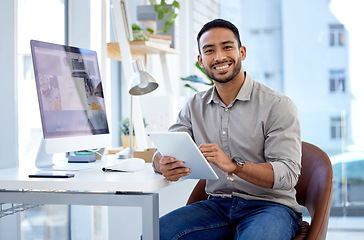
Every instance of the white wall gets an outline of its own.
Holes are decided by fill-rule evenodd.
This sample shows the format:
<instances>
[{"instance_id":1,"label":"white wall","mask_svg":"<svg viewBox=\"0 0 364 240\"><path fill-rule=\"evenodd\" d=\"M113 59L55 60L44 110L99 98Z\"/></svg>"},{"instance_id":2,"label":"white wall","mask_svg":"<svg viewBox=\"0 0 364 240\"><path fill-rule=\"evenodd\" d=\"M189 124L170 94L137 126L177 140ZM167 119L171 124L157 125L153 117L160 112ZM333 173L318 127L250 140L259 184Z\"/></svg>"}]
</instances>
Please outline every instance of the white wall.
<instances>
[{"instance_id":1,"label":"white wall","mask_svg":"<svg viewBox=\"0 0 364 240\"><path fill-rule=\"evenodd\" d=\"M0 131L2 136L0 142L0 169L14 167L18 166L18 137L17 86L17 40L17 1L9 0L0 1L0 30L1 34L0 43L0 68L1 78L0 76L1 88L0 101L2 104L2 114L0 127Z\"/></svg>"},{"instance_id":2,"label":"white wall","mask_svg":"<svg viewBox=\"0 0 364 240\"><path fill-rule=\"evenodd\" d=\"M1 34L0 43L0 76L1 89L0 100L2 107L0 130L1 134L0 147L0 169L4 168L17 167L18 165L18 122L17 111L17 70L16 66L17 56L17 21L17 0L2 0L0 3L0 30ZM12 215L0 219L0 239L19 239L19 215Z\"/></svg>"}]
</instances>

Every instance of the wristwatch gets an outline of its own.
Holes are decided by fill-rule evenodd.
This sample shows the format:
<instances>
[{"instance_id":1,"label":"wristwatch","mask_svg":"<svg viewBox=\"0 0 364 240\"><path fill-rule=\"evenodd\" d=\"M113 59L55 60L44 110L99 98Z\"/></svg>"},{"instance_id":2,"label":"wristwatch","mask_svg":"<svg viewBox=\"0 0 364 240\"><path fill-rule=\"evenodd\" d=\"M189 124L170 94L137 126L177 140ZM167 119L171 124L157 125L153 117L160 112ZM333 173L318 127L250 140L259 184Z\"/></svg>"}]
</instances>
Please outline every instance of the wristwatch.
<instances>
[{"instance_id":1,"label":"wristwatch","mask_svg":"<svg viewBox=\"0 0 364 240\"><path fill-rule=\"evenodd\" d=\"M235 165L242 166L242 168L245 164L245 160L243 158L236 156L235 156L231 159L237 164ZM231 181L233 181L233 173L228 173L227 179Z\"/></svg>"},{"instance_id":2,"label":"wristwatch","mask_svg":"<svg viewBox=\"0 0 364 240\"><path fill-rule=\"evenodd\" d=\"M245 164L245 160L243 158L236 156L234 156L233 159L237 165L244 166Z\"/></svg>"}]
</instances>

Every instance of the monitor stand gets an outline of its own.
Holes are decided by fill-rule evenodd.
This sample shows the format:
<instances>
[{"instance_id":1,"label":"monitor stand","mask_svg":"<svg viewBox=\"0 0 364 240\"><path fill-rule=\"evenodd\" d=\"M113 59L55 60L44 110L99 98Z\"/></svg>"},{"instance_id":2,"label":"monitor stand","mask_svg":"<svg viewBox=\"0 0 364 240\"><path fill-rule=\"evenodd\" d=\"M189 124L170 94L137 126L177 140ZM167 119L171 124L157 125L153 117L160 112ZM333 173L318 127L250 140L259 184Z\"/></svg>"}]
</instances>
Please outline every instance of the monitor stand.
<instances>
[{"instance_id":1,"label":"monitor stand","mask_svg":"<svg viewBox=\"0 0 364 240\"><path fill-rule=\"evenodd\" d=\"M76 171L89 169L93 168L93 164L87 163L68 163L67 159L60 160L55 163L53 161L53 154L50 154L46 151L44 139L42 137L41 141L36 157L35 164L36 168L37 168L41 170L64 171Z\"/></svg>"}]
</instances>

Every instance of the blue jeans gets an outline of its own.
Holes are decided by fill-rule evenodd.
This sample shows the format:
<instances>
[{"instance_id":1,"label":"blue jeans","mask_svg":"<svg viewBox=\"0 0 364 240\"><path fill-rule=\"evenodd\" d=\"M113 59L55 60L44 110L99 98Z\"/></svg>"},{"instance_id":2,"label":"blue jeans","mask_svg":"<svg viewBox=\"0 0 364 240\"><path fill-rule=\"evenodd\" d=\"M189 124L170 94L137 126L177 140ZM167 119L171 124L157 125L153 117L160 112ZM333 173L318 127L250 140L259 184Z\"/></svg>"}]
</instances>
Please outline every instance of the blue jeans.
<instances>
[{"instance_id":1,"label":"blue jeans","mask_svg":"<svg viewBox=\"0 0 364 240\"><path fill-rule=\"evenodd\" d=\"M298 223L300 219L294 211L287 207L279 204L263 201L250 201L235 197L233 198L213 198L183 207L171 212L160 218L160 240L184 240L188 239L199 240L212 240L216 239L257 240L267 239L274 240L288 240L293 238L298 227Z\"/></svg>"}]
</instances>

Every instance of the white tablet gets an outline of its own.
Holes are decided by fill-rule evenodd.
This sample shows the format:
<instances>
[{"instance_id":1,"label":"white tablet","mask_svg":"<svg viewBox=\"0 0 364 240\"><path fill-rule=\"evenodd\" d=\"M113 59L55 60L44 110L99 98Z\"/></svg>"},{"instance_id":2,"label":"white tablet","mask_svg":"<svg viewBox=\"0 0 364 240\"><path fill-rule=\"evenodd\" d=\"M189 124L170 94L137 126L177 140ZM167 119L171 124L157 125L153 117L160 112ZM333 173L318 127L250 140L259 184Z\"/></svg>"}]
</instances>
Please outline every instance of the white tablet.
<instances>
[{"instance_id":1,"label":"white tablet","mask_svg":"<svg viewBox=\"0 0 364 240\"><path fill-rule=\"evenodd\" d=\"M204 179L215 180L219 178L211 166L204 157L188 133L184 132L155 132L148 134L151 140L159 152L164 156L170 156L174 157L177 161L184 161L186 166L190 168L190 175L184 177L182 178L197 179Z\"/></svg>"}]
</instances>

